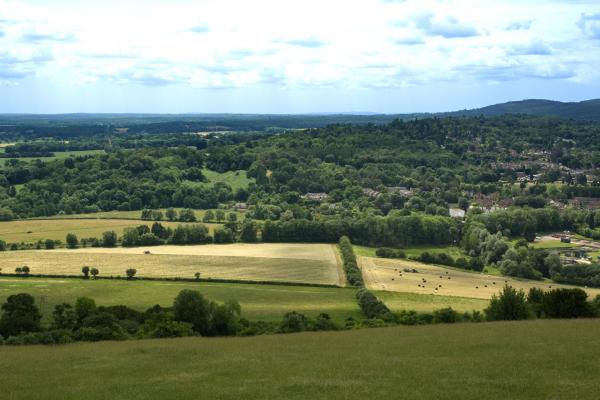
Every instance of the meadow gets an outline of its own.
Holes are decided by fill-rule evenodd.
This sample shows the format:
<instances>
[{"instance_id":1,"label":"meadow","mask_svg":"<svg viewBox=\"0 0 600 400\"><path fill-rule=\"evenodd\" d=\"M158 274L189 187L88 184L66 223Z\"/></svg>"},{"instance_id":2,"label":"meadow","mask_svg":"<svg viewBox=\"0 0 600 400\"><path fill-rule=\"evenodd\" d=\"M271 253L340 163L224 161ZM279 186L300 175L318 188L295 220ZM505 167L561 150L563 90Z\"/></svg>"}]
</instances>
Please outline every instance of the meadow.
<instances>
[{"instance_id":1,"label":"meadow","mask_svg":"<svg viewBox=\"0 0 600 400\"><path fill-rule=\"evenodd\" d=\"M359 265L362 271L366 286L371 289L388 291L446 296L454 296L473 299L489 299L494 294L498 293L506 283L517 289L523 289L526 293L532 286L547 290L551 288L569 288L575 286L557 284L550 281L535 281L495 275L427 264L401 259L396 260L365 257L359 257ZM591 299L600 293L600 288L584 288ZM404 268L417 270L417 273L409 272L404 272Z\"/></svg>"},{"instance_id":2,"label":"meadow","mask_svg":"<svg viewBox=\"0 0 600 400\"><path fill-rule=\"evenodd\" d=\"M32 157L10 158L0 158L0 165L4 165L7 161L12 159L27 162L27 161L40 160L45 162L62 159L70 157L75 157L79 156L92 155L103 154L105 150L80 150L76 151L72 151L54 152L54 157Z\"/></svg>"},{"instance_id":3,"label":"meadow","mask_svg":"<svg viewBox=\"0 0 600 400\"><path fill-rule=\"evenodd\" d=\"M342 323L348 317L360 318L361 314L354 297L355 291L351 289L312 287L204 282L172 282L150 281L96 280L45 278L12 278L0 276L0 304L10 295L23 292L31 294L41 308L45 321L49 321L54 305L65 302L74 303L77 298L85 296L94 299L98 305L106 306L123 304L142 312L156 304L167 307L171 306L176 295L183 289L196 289L209 299L218 302L237 300L242 308L242 316L251 320L279 321L285 313L294 310L314 318L320 313L328 313L337 322Z\"/></svg>"},{"instance_id":4,"label":"meadow","mask_svg":"<svg viewBox=\"0 0 600 400\"><path fill-rule=\"evenodd\" d=\"M534 321L470 324L413 326L347 331L263 336L244 338L195 338L89 343L55 346L0 347L0 386L6 399L129 399L257 399L391 399L395 398L485 400L502 399L597 399L600 382L600 346L592 345L600 334L600 322L592 320L538 320Z\"/></svg>"},{"instance_id":5,"label":"meadow","mask_svg":"<svg viewBox=\"0 0 600 400\"><path fill-rule=\"evenodd\" d=\"M153 221L134 221L126 219L40 219L38 220L22 220L6 221L0 222L0 239L8 243L34 243L44 239L60 240L64 242L67 233L73 233L77 235L79 239L92 237L101 238L103 232L114 230L120 237L126 228L132 228L143 224L150 227ZM174 228L181 222L160 221L166 227ZM211 232L219 224L206 224Z\"/></svg>"},{"instance_id":6,"label":"meadow","mask_svg":"<svg viewBox=\"0 0 600 400\"><path fill-rule=\"evenodd\" d=\"M137 269L137 276L148 277L176 277L192 279L196 272L200 272L202 278L210 278L265 281L296 282L339 285L345 284L332 245L276 244L232 244L225 245L169 246L122 248L92 248L12 251L0 252L0 263L5 272L13 272L15 268L27 265L33 274L58 275L80 275L82 266L98 267L101 276L125 276L125 271L130 268Z\"/></svg>"}]
</instances>

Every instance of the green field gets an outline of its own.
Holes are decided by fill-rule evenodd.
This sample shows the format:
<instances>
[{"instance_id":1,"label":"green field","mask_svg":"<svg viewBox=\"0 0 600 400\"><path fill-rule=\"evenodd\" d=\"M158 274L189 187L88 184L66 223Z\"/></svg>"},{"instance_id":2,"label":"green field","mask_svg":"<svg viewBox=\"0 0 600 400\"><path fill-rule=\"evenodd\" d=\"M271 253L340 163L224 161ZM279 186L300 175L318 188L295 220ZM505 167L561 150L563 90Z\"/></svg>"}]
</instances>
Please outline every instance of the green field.
<instances>
[{"instance_id":1,"label":"green field","mask_svg":"<svg viewBox=\"0 0 600 400\"><path fill-rule=\"evenodd\" d=\"M123 304L142 311L156 304L171 306L174 298L181 289L196 289L213 301L222 302L232 299L236 300L242 305L242 314L245 318L256 320L279 321L286 312L295 311L314 317L323 312L329 314L340 323L348 316L360 318L361 314L354 297L355 291L350 289L247 284L165 282L155 281L134 281L66 279L14 278L0 277L0 305L8 295L25 292L34 296L37 304L42 306L42 310L47 321L55 304L66 302L74 303L78 297L86 296L95 299L98 305L112 305Z\"/></svg>"},{"instance_id":2,"label":"green field","mask_svg":"<svg viewBox=\"0 0 600 400\"><path fill-rule=\"evenodd\" d=\"M600 382L600 346L595 345L600 334L600 322L592 320L557 321L540 320L523 322L443 325L366 329L351 331L263 336L247 338L192 338L115 342L81 343L63 346L0 347L0 385L4 398L13 400L30 399L60 400L67 399L248 399L442 399L480 400L501 399L597 399Z\"/></svg>"},{"instance_id":3,"label":"green field","mask_svg":"<svg viewBox=\"0 0 600 400\"><path fill-rule=\"evenodd\" d=\"M22 220L6 221L0 222L0 239L10 243L34 243L40 240L51 239L65 241L66 233L74 233L80 238L91 238L89 237L101 238L103 232L113 230L120 236L126 228L131 228L143 224L151 226L153 221L136 221L125 219L45 219L43 220ZM173 228L177 226L181 222L176 222L160 221L165 226ZM208 228L212 231L217 224L207 224Z\"/></svg>"},{"instance_id":4,"label":"green field","mask_svg":"<svg viewBox=\"0 0 600 400\"><path fill-rule=\"evenodd\" d=\"M0 165L4 165L7 160L13 159L21 161L30 161L34 160L49 161L67 158L69 157L73 157L89 155L103 154L105 150L82 150L80 151L72 151L58 152L54 152L55 156L53 157L33 157L11 158L0 158Z\"/></svg>"},{"instance_id":5,"label":"green field","mask_svg":"<svg viewBox=\"0 0 600 400\"><path fill-rule=\"evenodd\" d=\"M251 179L246 176L246 170L233 171L229 171L222 173L217 172L207 169L203 169L202 172L207 179L209 184L213 184L219 182L223 182L227 184L234 190L241 188L246 188L249 184L255 180Z\"/></svg>"}]
</instances>

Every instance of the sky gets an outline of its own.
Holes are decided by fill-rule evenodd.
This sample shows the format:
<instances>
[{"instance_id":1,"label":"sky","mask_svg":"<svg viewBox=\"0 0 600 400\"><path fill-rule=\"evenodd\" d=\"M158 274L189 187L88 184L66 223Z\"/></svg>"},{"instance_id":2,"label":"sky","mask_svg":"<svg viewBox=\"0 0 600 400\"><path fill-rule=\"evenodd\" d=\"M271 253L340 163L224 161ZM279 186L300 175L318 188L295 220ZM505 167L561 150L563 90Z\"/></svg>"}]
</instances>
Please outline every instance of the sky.
<instances>
[{"instance_id":1,"label":"sky","mask_svg":"<svg viewBox=\"0 0 600 400\"><path fill-rule=\"evenodd\" d=\"M449 111L529 98L577 101L600 97L600 1L522 0L475 1L471 0L206 0L187 1L119 0L85 1L0 0L0 113L127 113L300 113L355 112L399 113Z\"/></svg>"}]
</instances>

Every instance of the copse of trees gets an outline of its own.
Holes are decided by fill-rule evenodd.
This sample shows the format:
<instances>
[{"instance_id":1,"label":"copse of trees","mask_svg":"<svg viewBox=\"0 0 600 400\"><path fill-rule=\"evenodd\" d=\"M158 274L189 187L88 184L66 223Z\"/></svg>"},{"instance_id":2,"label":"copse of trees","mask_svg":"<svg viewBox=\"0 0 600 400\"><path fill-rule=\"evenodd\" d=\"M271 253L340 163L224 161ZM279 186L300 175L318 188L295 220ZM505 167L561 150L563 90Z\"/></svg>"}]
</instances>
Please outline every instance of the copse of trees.
<instances>
[{"instance_id":1,"label":"copse of trees","mask_svg":"<svg viewBox=\"0 0 600 400\"><path fill-rule=\"evenodd\" d=\"M340 238L338 245L342 259L344 269L348 283L353 286L357 286L361 287L365 285L364 284L362 274L358 266L356 257L354 253L352 244L349 238L345 236Z\"/></svg>"},{"instance_id":2,"label":"copse of trees","mask_svg":"<svg viewBox=\"0 0 600 400\"><path fill-rule=\"evenodd\" d=\"M364 288L362 288L357 291L356 296L359 305L364 315L370 319L380 319L386 322L391 322L395 321L395 317L386 305L371 292Z\"/></svg>"}]
</instances>

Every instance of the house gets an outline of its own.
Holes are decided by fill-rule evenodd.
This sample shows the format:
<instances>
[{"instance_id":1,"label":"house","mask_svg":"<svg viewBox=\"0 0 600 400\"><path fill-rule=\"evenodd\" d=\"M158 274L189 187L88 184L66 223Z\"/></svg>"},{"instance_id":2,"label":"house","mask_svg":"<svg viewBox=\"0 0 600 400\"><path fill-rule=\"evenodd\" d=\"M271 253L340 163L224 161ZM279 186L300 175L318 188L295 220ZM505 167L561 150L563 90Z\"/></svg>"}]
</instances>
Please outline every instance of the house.
<instances>
[{"instance_id":1,"label":"house","mask_svg":"<svg viewBox=\"0 0 600 400\"><path fill-rule=\"evenodd\" d=\"M414 194L414 190L412 189L408 189L407 187L399 186L397 187L387 187L388 192L393 193L397 193L401 195L402 197L409 198L413 196Z\"/></svg>"},{"instance_id":2,"label":"house","mask_svg":"<svg viewBox=\"0 0 600 400\"><path fill-rule=\"evenodd\" d=\"M571 206L588 210L592 210L600 208L600 198L584 197L575 197L567 201Z\"/></svg>"},{"instance_id":3,"label":"house","mask_svg":"<svg viewBox=\"0 0 600 400\"><path fill-rule=\"evenodd\" d=\"M237 210L247 210L248 208L248 207L247 203L240 202L233 204L233 208Z\"/></svg>"},{"instance_id":4,"label":"house","mask_svg":"<svg viewBox=\"0 0 600 400\"><path fill-rule=\"evenodd\" d=\"M461 219L465 218L466 213L465 212L463 209L459 208L451 208L450 207L449 212L450 217L455 218L461 218Z\"/></svg>"},{"instance_id":5,"label":"house","mask_svg":"<svg viewBox=\"0 0 600 400\"><path fill-rule=\"evenodd\" d=\"M370 198L377 198L382 195L381 194L380 192L373 189L367 188L363 188L362 190L363 194Z\"/></svg>"},{"instance_id":6,"label":"house","mask_svg":"<svg viewBox=\"0 0 600 400\"><path fill-rule=\"evenodd\" d=\"M309 192L302 196L300 196L304 199L321 202L322 201L326 200L328 196L327 193L321 192L313 193Z\"/></svg>"}]
</instances>

